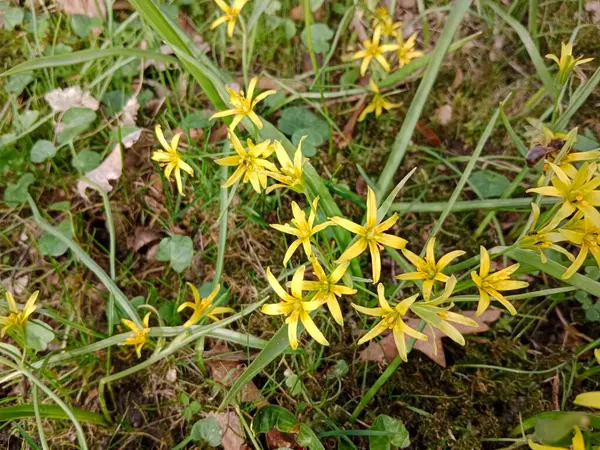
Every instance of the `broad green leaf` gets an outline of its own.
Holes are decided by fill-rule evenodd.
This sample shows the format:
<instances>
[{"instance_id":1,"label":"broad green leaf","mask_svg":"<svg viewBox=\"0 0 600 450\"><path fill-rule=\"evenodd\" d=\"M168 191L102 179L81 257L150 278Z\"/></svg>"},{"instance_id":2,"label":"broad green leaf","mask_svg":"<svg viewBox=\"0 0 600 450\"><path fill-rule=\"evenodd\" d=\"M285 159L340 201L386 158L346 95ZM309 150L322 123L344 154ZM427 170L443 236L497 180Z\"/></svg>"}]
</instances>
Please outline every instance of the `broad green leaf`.
<instances>
[{"instance_id":1,"label":"broad green leaf","mask_svg":"<svg viewBox=\"0 0 600 450\"><path fill-rule=\"evenodd\" d=\"M334 32L325 24L318 23L320 24L311 24L311 30L312 44L314 52L323 54L328 52L330 48L329 41L334 37ZM308 47L308 41L306 29L301 32L301 39L304 45Z\"/></svg>"},{"instance_id":2,"label":"broad green leaf","mask_svg":"<svg viewBox=\"0 0 600 450\"><path fill-rule=\"evenodd\" d=\"M338 379L343 377L348 374L349 370L349 366L345 360L338 360L328 375L333 378L334 378Z\"/></svg>"},{"instance_id":3,"label":"broad green leaf","mask_svg":"<svg viewBox=\"0 0 600 450\"><path fill-rule=\"evenodd\" d=\"M29 110L20 114L15 117L15 127L18 132L22 133L30 129L34 125L37 120L39 116L39 111L33 110Z\"/></svg>"},{"instance_id":4,"label":"broad green leaf","mask_svg":"<svg viewBox=\"0 0 600 450\"><path fill-rule=\"evenodd\" d=\"M71 18L71 26L73 30L78 36L82 38L86 38L89 34L92 28L92 22L91 18L85 15L78 14L74 14Z\"/></svg>"},{"instance_id":5,"label":"broad green leaf","mask_svg":"<svg viewBox=\"0 0 600 450\"><path fill-rule=\"evenodd\" d=\"M574 426L577 425L583 429L587 424L587 413L581 413L579 414L570 414L560 415L549 418L541 418L536 421L535 426L535 440L543 443L547 445L566 447L570 444Z\"/></svg>"},{"instance_id":6,"label":"broad green leaf","mask_svg":"<svg viewBox=\"0 0 600 450\"><path fill-rule=\"evenodd\" d=\"M24 12L21 8L15 7L11 7L3 12L3 17L4 27L7 31L11 31L17 26L22 24L24 17Z\"/></svg>"},{"instance_id":7,"label":"broad green leaf","mask_svg":"<svg viewBox=\"0 0 600 450\"><path fill-rule=\"evenodd\" d=\"M25 328L26 342L28 347L36 351L46 351L48 344L56 337L49 325L37 320L29 320L26 324Z\"/></svg>"},{"instance_id":8,"label":"broad green leaf","mask_svg":"<svg viewBox=\"0 0 600 450\"><path fill-rule=\"evenodd\" d=\"M131 95L119 90L115 90L106 93L102 98L102 102L106 107L106 111L109 116L113 116L123 110L123 108L131 96Z\"/></svg>"},{"instance_id":9,"label":"broad green leaf","mask_svg":"<svg viewBox=\"0 0 600 450\"><path fill-rule=\"evenodd\" d=\"M32 162L37 163L43 163L46 159L50 159L55 156L57 149L51 141L45 140L38 140L31 149L30 157Z\"/></svg>"},{"instance_id":10,"label":"broad green leaf","mask_svg":"<svg viewBox=\"0 0 600 450\"><path fill-rule=\"evenodd\" d=\"M256 433L267 433L275 428L280 431L287 432L293 429L298 422L295 416L284 407L272 405L268 405L259 409L252 420L252 430Z\"/></svg>"},{"instance_id":11,"label":"broad green leaf","mask_svg":"<svg viewBox=\"0 0 600 450\"><path fill-rule=\"evenodd\" d=\"M159 243L156 256L158 260L166 262L169 261L171 266L176 272L180 273L190 266L193 253L193 242L188 236L177 235L165 238Z\"/></svg>"},{"instance_id":12,"label":"broad green leaf","mask_svg":"<svg viewBox=\"0 0 600 450\"><path fill-rule=\"evenodd\" d=\"M25 72L16 74L10 76L4 88L7 93L11 94L20 95L24 90L26 86L34 80L32 72Z\"/></svg>"},{"instance_id":13,"label":"broad green leaf","mask_svg":"<svg viewBox=\"0 0 600 450\"><path fill-rule=\"evenodd\" d=\"M209 118L204 112L200 111L196 111L189 114L184 118L180 121L180 127L185 130L194 129L199 129L207 127L210 123Z\"/></svg>"},{"instance_id":14,"label":"broad green leaf","mask_svg":"<svg viewBox=\"0 0 600 450\"><path fill-rule=\"evenodd\" d=\"M190 435L194 441L206 441L212 448L221 445L222 435L221 427L218 420L213 416L198 420L193 426Z\"/></svg>"},{"instance_id":15,"label":"broad green leaf","mask_svg":"<svg viewBox=\"0 0 600 450\"><path fill-rule=\"evenodd\" d=\"M301 423L299 426L299 431L296 437L296 440L300 446L307 448L310 450L324 450L324 447L321 443L316 435L312 429L305 424Z\"/></svg>"},{"instance_id":16,"label":"broad green leaf","mask_svg":"<svg viewBox=\"0 0 600 450\"><path fill-rule=\"evenodd\" d=\"M68 245L56 237L49 233L45 233L38 242L38 250L41 256L50 255L48 256L58 257L63 255L68 249ZM61 223L55 228L64 235L70 238L72 237L72 231L71 222L68 218L60 222Z\"/></svg>"},{"instance_id":17,"label":"broad green leaf","mask_svg":"<svg viewBox=\"0 0 600 450\"><path fill-rule=\"evenodd\" d=\"M87 173L92 170L99 166L102 158L100 154L89 150L84 150L79 153L73 157L72 162L72 166L83 173Z\"/></svg>"},{"instance_id":18,"label":"broad green leaf","mask_svg":"<svg viewBox=\"0 0 600 450\"><path fill-rule=\"evenodd\" d=\"M381 414L382 415L377 416L370 429L374 431L381 431L390 432L390 435L370 435L369 440L370 450L388 450L392 448L407 448L410 444L409 434L402 422L389 416Z\"/></svg>"},{"instance_id":19,"label":"broad green leaf","mask_svg":"<svg viewBox=\"0 0 600 450\"><path fill-rule=\"evenodd\" d=\"M324 139L329 139L329 126L327 122L317 116L311 111L305 108L298 106L293 106L283 110L278 121L278 127L281 132L291 136L298 130L303 130L310 129L314 130L314 134L321 136Z\"/></svg>"},{"instance_id":20,"label":"broad green leaf","mask_svg":"<svg viewBox=\"0 0 600 450\"><path fill-rule=\"evenodd\" d=\"M35 178L33 174L29 173L26 173L20 177L16 184L9 184L6 188L4 192L4 202L10 207L14 207L24 203L27 201L28 193L29 186L35 182Z\"/></svg>"},{"instance_id":21,"label":"broad green leaf","mask_svg":"<svg viewBox=\"0 0 600 450\"><path fill-rule=\"evenodd\" d=\"M62 120L65 127L58 136L58 143L61 144L67 143L87 130L92 123L96 120L97 115L93 110L86 108L72 108L64 113Z\"/></svg>"},{"instance_id":22,"label":"broad green leaf","mask_svg":"<svg viewBox=\"0 0 600 450\"><path fill-rule=\"evenodd\" d=\"M489 170L483 170L481 171L473 172L469 178L470 183L476 188L483 198L497 198L501 196L510 185L510 181L503 175Z\"/></svg>"},{"instance_id":23,"label":"broad green leaf","mask_svg":"<svg viewBox=\"0 0 600 450\"><path fill-rule=\"evenodd\" d=\"M355 85L358 78L359 73L357 69L353 69L349 69L348 68L340 78L340 84L343 86L353 86Z\"/></svg>"},{"instance_id":24,"label":"broad green leaf","mask_svg":"<svg viewBox=\"0 0 600 450\"><path fill-rule=\"evenodd\" d=\"M295 396L299 395L303 389L303 384L300 378L296 374L290 373L292 374L287 375L285 380L285 384L289 389L290 395Z\"/></svg>"}]
</instances>

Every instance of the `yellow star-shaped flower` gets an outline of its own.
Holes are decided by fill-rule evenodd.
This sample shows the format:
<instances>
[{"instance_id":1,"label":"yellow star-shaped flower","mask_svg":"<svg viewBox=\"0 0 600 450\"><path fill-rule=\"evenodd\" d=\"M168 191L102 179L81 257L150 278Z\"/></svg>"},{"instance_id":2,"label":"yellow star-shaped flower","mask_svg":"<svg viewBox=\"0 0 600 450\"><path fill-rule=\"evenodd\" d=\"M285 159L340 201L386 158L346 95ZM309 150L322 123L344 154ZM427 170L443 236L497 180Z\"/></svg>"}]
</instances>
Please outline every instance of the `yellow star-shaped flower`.
<instances>
[{"instance_id":1,"label":"yellow star-shaped flower","mask_svg":"<svg viewBox=\"0 0 600 450\"><path fill-rule=\"evenodd\" d=\"M18 328L23 332L30 315L38 308L35 304L39 294L39 291L35 291L28 299L23 309L19 310L16 302L12 294L7 291L5 295L6 301L8 304L8 316L0 316L0 324L2 328L0 333L0 337L4 337L5 333L12 328Z\"/></svg>"},{"instance_id":2,"label":"yellow star-shaped flower","mask_svg":"<svg viewBox=\"0 0 600 450\"><path fill-rule=\"evenodd\" d=\"M517 311L514 307L500 292L525 288L529 285L527 282L514 280L510 280L510 276L519 268L519 264L515 264L505 268L497 272L490 274L490 259L488 251L482 246L480 248L480 265L479 274L472 270L471 277L479 291L480 297L476 314L478 316L482 314L490 305L490 297L496 300L506 307L512 315L516 315Z\"/></svg>"},{"instance_id":3,"label":"yellow star-shaped flower","mask_svg":"<svg viewBox=\"0 0 600 450\"><path fill-rule=\"evenodd\" d=\"M276 304L266 304L262 306L261 310L264 314L271 315L282 315L286 316L285 322L288 326L288 337L290 345L293 349L297 349L298 345L297 333L298 321L302 323L309 334L319 343L323 345L329 345L328 341L322 333L317 327L309 313L319 308L322 304L320 301L305 301L302 294L302 289L305 267L301 265L295 272L291 284L291 295L286 292L267 267L267 276L269 283L274 291L283 301Z\"/></svg>"},{"instance_id":4,"label":"yellow star-shaped flower","mask_svg":"<svg viewBox=\"0 0 600 450\"><path fill-rule=\"evenodd\" d=\"M220 320L215 314L222 314L235 311L231 308L227 307L213 307L212 303L218 293L220 288L220 284L217 284L210 294L206 298L202 298L194 285L188 282L187 285L191 290L194 298L194 302L185 302L178 307L177 311L180 312L188 307L193 310L192 316L183 324L183 327L189 327L198 323L202 317L206 316L215 321Z\"/></svg>"},{"instance_id":5,"label":"yellow star-shaped flower","mask_svg":"<svg viewBox=\"0 0 600 450\"><path fill-rule=\"evenodd\" d=\"M173 138L170 145L166 140L159 124L155 128L156 135L164 150L155 150L152 155L152 160L157 161L160 166L164 168L164 173L167 180L170 180L171 173L174 171L178 190L181 196L184 196L181 175L181 170L187 172L190 176L194 177L194 171L192 167L184 161L182 156L177 150L178 145L181 134L179 133L173 136Z\"/></svg>"},{"instance_id":6,"label":"yellow star-shaped flower","mask_svg":"<svg viewBox=\"0 0 600 450\"><path fill-rule=\"evenodd\" d=\"M357 257L361 254L368 248L371 254L372 266L373 283L378 283L381 272L381 262L380 251L385 246L391 247L397 249L403 249L408 241L404 239L390 234L384 233L396 223L399 215L395 214L383 222L379 221L377 215L377 202L375 193L369 186L368 190L367 203L366 224L362 226L342 217L332 217L330 221L358 235L358 240L348 248L344 252L337 261L339 263L345 263Z\"/></svg>"},{"instance_id":7,"label":"yellow star-shaped flower","mask_svg":"<svg viewBox=\"0 0 600 450\"><path fill-rule=\"evenodd\" d=\"M378 118L382 113L384 109L388 111L392 109L401 107L403 103L393 103L388 101L381 95L378 87L371 77L369 82L371 91L373 92L373 98L370 104L366 106L360 115L358 121L360 122L364 120L369 113L375 112L376 118Z\"/></svg>"},{"instance_id":8,"label":"yellow star-shaped flower","mask_svg":"<svg viewBox=\"0 0 600 450\"><path fill-rule=\"evenodd\" d=\"M278 160L280 167L278 172L269 172L267 175L279 182L268 187L266 191L268 193L278 188L288 188L300 193L304 192L304 173L303 168L304 164L307 160L302 153L302 143L305 137L304 135L301 139L295 152L293 162L279 141L275 141L272 146Z\"/></svg>"},{"instance_id":9,"label":"yellow star-shaped flower","mask_svg":"<svg viewBox=\"0 0 600 450\"><path fill-rule=\"evenodd\" d=\"M402 274L395 277L400 280L423 280L423 297L427 302L430 298L435 281L439 281L445 283L449 280L449 276L442 273L445 267L449 265L452 260L466 253L461 250L455 250L443 256L436 263L434 251L435 238L430 238L427 244L425 258L422 258L407 249L401 249L404 255L415 267L417 271Z\"/></svg>"},{"instance_id":10,"label":"yellow star-shaped flower","mask_svg":"<svg viewBox=\"0 0 600 450\"><path fill-rule=\"evenodd\" d=\"M233 107L233 109L223 111L213 114L210 118L210 120L217 118L225 117L234 115L234 117L229 128L233 131L244 117L249 117L252 122L261 130L263 126L259 117L254 111L257 104L268 96L277 93L273 90L269 90L262 93L252 99L256 85L258 81L258 77L253 77L249 83L247 94L244 94L244 91L236 92L228 87L226 89L230 96L229 102Z\"/></svg>"},{"instance_id":11,"label":"yellow star-shaped flower","mask_svg":"<svg viewBox=\"0 0 600 450\"><path fill-rule=\"evenodd\" d=\"M397 38L398 44L397 54L399 62L399 67L402 67L408 63L413 59L423 56L423 52L415 50L415 44L417 33L413 33L405 43L401 33L399 33Z\"/></svg>"},{"instance_id":12,"label":"yellow star-shaped flower","mask_svg":"<svg viewBox=\"0 0 600 450\"><path fill-rule=\"evenodd\" d=\"M564 41L561 45L561 52L560 59L554 54L549 54L545 57L552 60L558 65L559 70L557 79L561 85L566 82L570 73L576 66L591 62L594 58L584 58L582 57L574 58L572 54L573 52L573 44L571 43L565 44Z\"/></svg>"},{"instance_id":13,"label":"yellow star-shaped flower","mask_svg":"<svg viewBox=\"0 0 600 450\"><path fill-rule=\"evenodd\" d=\"M381 28L377 27L374 31L373 40L365 40L362 44L364 49L355 53L352 57L353 60L359 59L363 59L360 69L361 76L364 76L373 58L376 59L385 71L390 72L391 68L388 62L382 54L399 49L397 44L380 44L381 34Z\"/></svg>"},{"instance_id":14,"label":"yellow star-shaped flower","mask_svg":"<svg viewBox=\"0 0 600 450\"><path fill-rule=\"evenodd\" d=\"M213 29L226 22L227 22L227 32L229 39L233 36L234 29L239 15L241 10L248 1L249 0L234 0L233 4L230 6L222 0L214 0L217 5L225 14L220 17L211 23L210 29Z\"/></svg>"},{"instance_id":15,"label":"yellow star-shaped flower","mask_svg":"<svg viewBox=\"0 0 600 450\"><path fill-rule=\"evenodd\" d=\"M135 351L139 359L141 356L141 351L143 347L146 343L148 338L148 334L150 330L149 325L150 313L147 313L143 319L144 328L138 327L135 323L130 320L126 319L121 319L121 322L128 328L132 331L129 337L122 343L119 345L131 345L135 347Z\"/></svg>"}]
</instances>

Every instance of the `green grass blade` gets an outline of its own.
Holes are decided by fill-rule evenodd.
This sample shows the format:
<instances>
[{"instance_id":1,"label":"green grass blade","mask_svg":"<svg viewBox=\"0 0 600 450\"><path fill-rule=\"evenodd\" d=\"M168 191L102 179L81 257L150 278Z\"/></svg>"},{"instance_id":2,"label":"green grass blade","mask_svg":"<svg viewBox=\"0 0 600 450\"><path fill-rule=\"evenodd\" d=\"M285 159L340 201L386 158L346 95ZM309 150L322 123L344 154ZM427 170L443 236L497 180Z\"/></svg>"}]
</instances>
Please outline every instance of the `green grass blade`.
<instances>
[{"instance_id":1,"label":"green grass blade","mask_svg":"<svg viewBox=\"0 0 600 450\"><path fill-rule=\"evenodd\" d=\"M529 209L533 199L531 198L511 198L509 199L493 199L479 200L457 201L450 207L450 212L462 212L486 209L497 210L513 210L516 208L525 208ZM438 213L443 211L447 206L447 202L437 202L423 203L419 202L411 203L394 203L391 208L391 211L401 213L411 212L418 213ZM543 198L541 205L549 206L555 204L558 200L550 198Z\"/></svg>"},{"instance_id":2,"label":"green grass blade","mask_svg":"<svg viewBox=\"0 0 600 450\"><path fill-rule=\"evenodd\" d=\"M560 116L554 125L555 130L562 130L566 129L570 120L587 99L594 90L600 81L600 68L598 68L590 78L587 83L577 89L571 99L567 108Z\"/></svg>"},{"instance_id":3,"label":"green grass blade","mask_svg":"<svg viewBox=\"0 0 600 450\"><path fill-rule=\"evenodd\" d=\"M510 138L520 154L524 157L527 155L529 149L527 147L522 141L516 133L504 111L504 105L500 105L500 116Z\"/></svg>"},{"instance_id":4,"label":"green grass blade","mask_svg":"<svg viewBox=\"0 0 600 450\"><path fill-rule=\"evenodd\" d=\"M549 260L545 263L540 260L539 254L529 250L517 248L508 251L506 254L509 258L513 259L520 263L528 264L561 281L584 291L596 297L600 297L600 282L595 281L581 274L577 273L568 279L562 280L560 278L562 274L566 271L566 267L554 261Z\"/></svg>"},{"instance_id":5,"label":"green grass blade","mask_svg":"<svg viewBox=\"0 0 600 450\"><path fill-rule=\"evenodd\" d=\"M501 7L492 1L485 1L484 4L488 6L512 28L517 33L530 57L532 62L539 77L542 82L547 93L555 100L558 93L557 93L554 80L547 68L544 61L537 48L532 38L525 27L510 15Z\"/></svg>"},{"instance_id":6,"label":"green grass blade","mask_svg":"<svg viewBox=\"0 0 600 450\"><path fill-rule=\"evenodd\" d=\"M256 358L232 385L218 409L223 409L234 401L235 398L247 383L249 382L276 358L282 354L289 346L287 331L287 325L279 329L269 341L267 345L259 354ZM298 335L303 329L302 324L298 322Z\"/></svg>"},{"instance_id":7,"label":"green grass blade","mask_svg":"<svg viewBox=\"0 0 600 450\"><path fill-rule=\"evenodd\" d=\"M0 422L26 418L31 418L35 416L34 404L23 404L25 405L12 406L0 408ZM81 422L93 424L105 427L108 426L103 417L99 414L85 410L76 408L70 408L74 416ZM43 418L70 420L67 415L59 406L53 405L39 405L40 416Z\"/></svg>"},{"instance_id":8,"label":"green grass blade","mask_svg":"<svg viewBox=\"0 0 600 450\"><path fill-rule=\"evenodd\" d=\"M143 59L153 59L172 64L178 64L177 59L169 55L165 55L158 52L135 49L119 48L111 48L107 49L96 49L84 50L67 54L42 57L26 61L15 66L1 74L0 78L19 73L42 69L65 66L91 61L98 59L110 57L131 56Z\"/></svg>"},{"instance_id":9,"label":"green grass blade","mask_svg":"<svg viewBox=\"0 0 600 450\"><path fill-rule=\"evenodd\" d=\"M415 128L439 71L443 59L462 20L471 4L471 0L457 0L454 5L449 15L444 29L431 56L423 77L407 113L401 129L394 142L388 159L379 179L377 189L380 198L388 192L394 177L402 161L409 144Z\"/></svg>"}]
</instances>

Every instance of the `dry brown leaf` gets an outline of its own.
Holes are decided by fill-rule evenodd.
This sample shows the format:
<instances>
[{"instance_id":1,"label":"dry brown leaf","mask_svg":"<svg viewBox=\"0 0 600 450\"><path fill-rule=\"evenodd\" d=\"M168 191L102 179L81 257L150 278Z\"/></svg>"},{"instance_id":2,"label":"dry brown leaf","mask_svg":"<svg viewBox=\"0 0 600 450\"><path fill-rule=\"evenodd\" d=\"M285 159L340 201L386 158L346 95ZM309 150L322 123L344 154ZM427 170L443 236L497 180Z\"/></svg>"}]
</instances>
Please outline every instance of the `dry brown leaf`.
<instances>
[{"instance_id":1,"label":"dry brown leaf","mask_svg":"<svg viewBox=\"0 0 600 450\"><path fill-rule=\"evenodd\" d=\"M152 229L144 227L137 227L133 235L127 237L127 247L137 252L142 248L147 245L157 241L162 238L161 234Z\"/></svg>"},{"instance_id":2,"label":"dry brown leaf","mask_svg":"<svg viewBox=\"0 0 600 450\"><path fill-rule=\"evenodd\" d=\"M434 147L442 147L442 142L438 136L431 128L427 127L423 121L418 121L416 127L418 131L422 134L428 143L430 145Z\"/></svg>"},{"instance_id":3,"label":"dry brown leaf","mask_svg":"<svg viewBox=\"0 0 600 450\"><path fill-rule=\"evenodd\" d=\"M91 181L101 187L106 192L112 191L112 187L109 181L116 180L121 176L123 167L122 163L121 144L117 144L111 152L99 166L91 171L85 174L85 178ZM123 147L129 148L139 139L142 130L138 130L123 138L122 143ZM77 184L77 190L80 196L86 200L89 200L86 194L87 188L93 188L86 180L80 180Z\"/></svg>"},{"instance_id":4,"label":"dry brown leaf","mask_svg":"<svg viewBox=\"0 0 600 450\"><path fill-rule=\"evenodd\" d=\"M287 449L302 450L304 447L299 446L296 440L296 434L282 432L274 428L266 434L267 448L272 449Z\"/></svg>"},{"instance_id":5,"label":"dry brown leaf","mask_svg":"<svg viewBox=\"0 0 600 450\"><path fill-rule=\"evenodd\" d=\"M452 119L453 107L449 104L447 104L440 107L436 110L436 118L440 125L445 126L449 124Z\"/></svg>"},{"instance_id":6,"label":"dry brown leaf","mask_svg":"<svg viewBox=\"0 0 600 450\"><path fill-rule=\"evenodd\" d=\"M397 356L398 352L392 334L389 334L379 341L371 341L366 349L360 353L360 360L375 361L380 363L384 363L391 360ZM413 349L419 350L442 367L446 367L446 360L442 340L446 336L436 329L435 340L432 335L430 327L426 327L422 332L428 336L428 341L417 340ZM489 330L488 323L492 323L497 320L502 314L502 310L496 309L488 309L480 316L475 316L475 311L463 311L462 314L476 321L480 325L476 328L458 324L452 324L462 335L479 334ZM412 318L405 321L407 325L413 328L417 328L420 322L419 318ZM407 335L406 340L410 339Z\"/></svg>"},{"instance_id":7,"label":"dry brown leaf","mask_svg":"<svg viewBox=\"0 0 600 450\"><path fill-rule=\"evenodd\" d=\"M102 1L92 0L57 0L57 6L69 15L85 15L92 18L99 17L106 18L106 3Z\"/></svg>"},{"instance_id":8,"label":"dry brown leaf","mask_svg":"<svg viewBox=\"0 0 600 450\"><path fill-rule=\"evenodd\" d=\"M585 10L593 13L593 15L592 19L594 23L596 23L600 21L600 1L587 1L585 5Z\"/></svg>"},{"instance_id":9,"label":"dry brown leaf","mask_svg":"<svg viewBox=\"0 0 600 450\"><path fill-rule=\"evenodd\" d=\"M78 107L87 108L96 111L99 107L99 102L93 97L89 91L84 91L78 86L74 86L63 89L59 88L50 91L43 96L51 108L55 112L65 112L70 109Z\"/></svg>"},{"instance_id":10,"label":"dry brown leaf","mask_svg":"<svg viewBox=\"0 0 600 450\"><path fill-rule=\"evenodd\" d=\"M240 450L245 444L244 434L240 420L236 412L232 411L218 413L214 412L207 413L207 417L215 417L221 426L222 436L221 444L225 450Z\"/></svg>"}]
</instances>

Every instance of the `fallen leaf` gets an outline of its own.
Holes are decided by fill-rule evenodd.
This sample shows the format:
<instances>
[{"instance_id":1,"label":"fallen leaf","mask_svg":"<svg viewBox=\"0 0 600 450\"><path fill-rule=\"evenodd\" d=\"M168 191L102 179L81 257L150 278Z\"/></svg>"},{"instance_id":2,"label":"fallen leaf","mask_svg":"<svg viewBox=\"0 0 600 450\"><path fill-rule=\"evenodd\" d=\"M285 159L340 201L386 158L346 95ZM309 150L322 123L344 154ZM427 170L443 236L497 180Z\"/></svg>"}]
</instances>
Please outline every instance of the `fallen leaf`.
<instances>
[{"instance_id":1,"label":"fallen leaf","mask_svg":"<svg viewBox=\"0 0 600 450\"><path fill-rule=\"evenodd\" d=\"M210 350L204 352L203 358L211 358L206 361L206 365L210 372L213 379L228 389L239 377L244 372L245 364L241 361L247 361L247 357L245 353L232 353L227 344L222 341L218 341ZM251 380L241 389L241 402L254 402L262 400L263 398L259 390Z\"/></svg>"},{"instance_id":2,"label":"fallen leaf","mask_svg":"<svg viewBox=\"0 0 600 450\"><path fill-rule=\"evenodd\" d=\"M97 17L106 17L106 3L102 1L92 0L57 0L57 7L69 15L85 15L92 18Z\"/></svg>"},{"instance_id":3,"label":"fallen leaf","mask_svg":"<svg viewBox=\"0 0 600 450\"><path fill-rule=\"evenodd\" d=\"M140 105L138 104L137 97L131 97L127 102L123 108L120 115L118 122L121 126L135 126L138 112Z\"/></svg>"},{"instance_id":4,"label":"fallen leaf","mask_svg":"<svg viewBox=\"0 0 600 450\"><path fill-rule=\"evenodd\" d=\"M220 424L222 433L221 444L225 450L239 450L245 445L244 432L240 420L236 412L232 411L218 413L214 412L207 413L207 417L215 417Z\"/></svg>"},{"instance_id":5,"label":"fallen leaf","mask_svg":"<svg viewBox=\"0 0 600 450\"><path fill-rule=\"evenodd\" d=\"M45 94L44 97L51 108L54 112L65 112L72 108L86 108L95 111L99 109L99 102L93 97L89 91L82 91L81 87L77 86L67 88L63 89L57 88Z\"/></svg>"},{"instance_id":6,"label":"fallen leaf","mask_svg":"<svg viewBox=\"0 0 600 450\"><path fill-rule=\"evenodd\" d=\"M452 119L452 115L453 111L452 106L449 104L442 106L436 110L436 117L440 125L445 126L449 124Z\"/></svg>"},{"instance_id":7,"label":"fallen leaf","mask_svg":"<svg viewBox=\"0 0 600 450\"><path fill-rule=\"evenodd\" d=\"M20 296L24 292L29 280L29 276L25 275L18 278L9 278L2 280L2 284L5 289L10 292L15 296Z\"/></svg>"},{"instance_id":8,"label":"fallen leaf","mask_svg":"<svg viewBox=\"0 0 600 450\"><path fill-rule=\"evenodd\" d=\"M266 434L266 439L268 449L287 449L302 450L304 447L299 446L296 440L296 434L282 432L274 428Z\"/></svg>"},{"instance_id":9,"label":"fallen leaf","mask_svg":"<svg viewBox=\"0 0 600 450\"><path fill-rule=\"evenodd\" d=\"M585 5L585 10L593 13L592 20L595 24L596 23L600 21L600 1L587 1Z\"/></svg>"},{"instance_id":10,"label":"fallen leaf","mask_svg":"<svg viewBox=\"0 0 600 450\"><path fill-rule=\"evenodd\" d=\"M434 131L430 128L425 125L423 121L418 121L416 127L419 132L424 136L429 145L436 147L441 147L442 143L440 139Z\"/></svg>"},{"instance_id":11,"label":"fallen leaf","mask_svg":"<svg viewBox=\"0 0 600 450\"><path fill-rule=\"evenodd\" d=\"M106 192L112 191L112 187L109 181L116 180L121 176L123 167L122 165L121 144L117 144L101 164L96 168L85 174L85 178L100 186ZM122 143L123 147L129 148L139 139L142 130L137 130L123 138ZM89 200L86 194L86 189L92 187L86 180L80 180L77 184L77 190L80 196L86 200Z\"/></svg>"},{"instance_id":12,"label":"fallen leaf","mask_svg":"<svg viewBox=\"0 0 600 450\"><path fill-rule=\"evenodd\" d=\"M392 334L389 334L379 341L371 341L366 349L361 352L359 356L361 360L376 361L380 363L384 363L393 359L398 355L398 352ZM442 367L446 367L446 360L442 340L446 336L440 331L436 329L435 338L433 338L430 327L426 327L423 331L429 338L427 341L417 340L413 349L419 350ZM502 314L502 310L498 309L488 309L480 316L475 316L475 311L463 311L462 314L476 321L480 325L476 328L458 324L452 324L461 334L466 335L479 334L489 330L488 323L492 323L497 320ZM405 321L408 326L412 328L417 328L420 322L419 318L412 318ZM407 343L410 338L406 337Z\"/></svg>"},{"instance_id":13,"label":"fallen leaf","mask_svg":"<svg viewBox=\"0 0 600 450\"><path fill-rule=\"evenodd\" d=\"M137 252L144 247L161 239L161 234L152 229L144 227L137 227L133 235L127 237L127 247Z\"/></svg>"}]
</instances>

